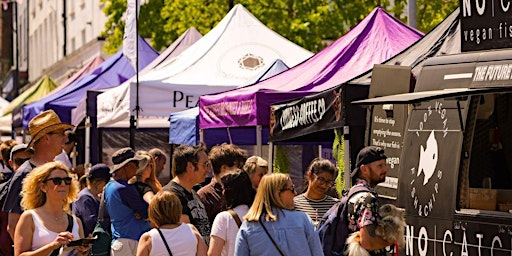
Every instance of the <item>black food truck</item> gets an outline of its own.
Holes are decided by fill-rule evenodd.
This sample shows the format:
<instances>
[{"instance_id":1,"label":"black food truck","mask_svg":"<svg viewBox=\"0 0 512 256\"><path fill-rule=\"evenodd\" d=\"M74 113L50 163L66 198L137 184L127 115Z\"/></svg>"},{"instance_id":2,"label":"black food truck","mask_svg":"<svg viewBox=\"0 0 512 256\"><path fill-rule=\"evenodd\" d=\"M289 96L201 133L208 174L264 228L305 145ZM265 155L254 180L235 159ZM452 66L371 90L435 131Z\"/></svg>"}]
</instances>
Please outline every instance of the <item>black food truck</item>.
<instances>
[{"instance_id":1,"label":"black food truck","mask_svg":"<svg viewBox=\"0 0 512 256\"><path fill-rule=\"evenodd\" d=\"M406 245L399 255L512 255L512 50L494 50L431 58L426 61L418 77L414 92L375 98L354 102L354 104L375 105L386 105L388 109L393 109L392 105L408 104L409 110L399 162L397 205L406 209Z\"/></svg>"}]
</instances>

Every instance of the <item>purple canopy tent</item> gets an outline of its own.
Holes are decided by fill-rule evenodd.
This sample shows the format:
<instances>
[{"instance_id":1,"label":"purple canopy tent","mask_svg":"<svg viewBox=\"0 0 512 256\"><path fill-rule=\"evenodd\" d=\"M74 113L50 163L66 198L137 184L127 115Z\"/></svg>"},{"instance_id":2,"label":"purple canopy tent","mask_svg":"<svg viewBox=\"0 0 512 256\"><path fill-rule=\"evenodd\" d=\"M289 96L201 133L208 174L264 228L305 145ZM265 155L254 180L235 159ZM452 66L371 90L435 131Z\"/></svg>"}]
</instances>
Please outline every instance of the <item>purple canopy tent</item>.
<instances>
[{"instance_id":1,"label":"purple canopy tent","mask_svg":"<svg viewBox=\"0 0 512 256\"><path fill-rule=\"evenodd\" d=\"M350 31L332 44L306 61L278 75L254 85L217 94L200 96L200 129L215 129L231 127L239 127L256 126L257 130L263 130L263 126L268 127L270 116L270 104L303 96L328 89L347 81L372 68L374 64L380 63L400 52L419 39L423 35L416 30L407 26L384 11L380 8L376 8L369 15ZM259 148L262 142L261 133L254 132Z\"/></svg>"}]
</instances>

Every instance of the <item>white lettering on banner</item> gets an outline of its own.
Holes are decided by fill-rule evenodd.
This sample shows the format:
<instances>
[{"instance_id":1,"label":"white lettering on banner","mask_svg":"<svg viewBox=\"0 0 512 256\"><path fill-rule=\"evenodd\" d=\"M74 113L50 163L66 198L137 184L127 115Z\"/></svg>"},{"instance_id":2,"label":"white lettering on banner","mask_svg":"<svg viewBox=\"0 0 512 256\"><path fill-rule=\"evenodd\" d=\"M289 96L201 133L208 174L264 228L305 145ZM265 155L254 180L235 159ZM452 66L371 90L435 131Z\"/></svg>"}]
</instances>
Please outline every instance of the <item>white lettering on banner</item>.
<instances>
[{"instance_id":1,"label":"white lettering on banner","mask_svg":"<svg viewBox=\"0 0 512 256\"><path fill-rule=\"evenodd\" d=\"M442 255L447 256L454 256L454 250L458 248L459 254L457 255L470 255L469 248L476 248L478 252L478 255L494 255L497 253L502 253L499 255L512 255L512 248L504 248L503 243L499 236L494 234L488 234L478 233L474 234L474 238L471 236L467 236L466 230L462 230L462 236L461 241L455 241L451 230L447 229L443 232L443 239L441 240L436 239L436 234L429 234L429 232L436 231L438 226L434 225L430 230L425 227L421 226L417 235L415 233L415 227L411 225L407 225L405 232L405 255L418 255L423 256L428 254L431 255L435 255L435 252L428 252L431 250L436 250L436 248L442 248ZM492 241L488 245L482 244L486 235L488 237L493 236ZM429 241L434 243L434 246L430 247L427 245Z\"/></svg>"},{"instance_id":2,"label":"white lettering on banner","mask_svg":"<svg viewBox=\"0 0 512 256\"><path fill-rule=\"evenodd\" d=\"M494 81L509 80L511 79L512 71L512 64L500 64L498 65L479 66L475 67L475 75L473 79L473 81L479 82L482 81Z\"/></svg>"},{"instance_id":3,"label":"white lettering on banner","mask_svg":"<svg viewBox=\"0 0 512 256\"><path fill-rule=\"evenodd\" d=\"M308 125L320 121L325 113L326 112L325 99L321 98L316 100L305 102L299 105L291 106L283 109L282 114L279 121L281 125L283 131L289 129L294 128L299 126L303 126Z\"/></svg>"},{"instance_id":4,"label":"white lettering on banner","mask_svg":"<svg viewBox=\"0 0 512 256\"><path fill-rule=\"evenodd\" d=\"M208 115L220 117L224 116L233 115L244 115L251 114L253 109L253 98L248 100L235 101L225 102L221 102L205 106L204 109Z\"/></svg>"},{"instance_id":5,"label":"white lettering on banner","mask_svg":"<svg viewBox=\"0 0 512 256\"><path fill-rule=\"evenodd\" d=\"M391 124L393 126L394 126L396 121L394 119L390 118L383 118L379 116L374 116L374 122L376 123Z\"/></svg>"},{"instance_id":6,"label":"white lettering on banner","mask_svg":"<svg viewBox=\"0 0 512 256\"><path fill-rule=\"evenodd\" d=\"M472 3L474 3L477 11L477 14L480 16L484 15L486 11L486 1L484 0L463 0L462 3L462 11L463 17L471 17L472 15L471 9L472 5ZM505 13L509 11L510 4L510 0L499 0L501 9ZM494 0L489 0L492 6L491 8L493 11L493 16L494 14Z\"/></svg>"}]
</instances>

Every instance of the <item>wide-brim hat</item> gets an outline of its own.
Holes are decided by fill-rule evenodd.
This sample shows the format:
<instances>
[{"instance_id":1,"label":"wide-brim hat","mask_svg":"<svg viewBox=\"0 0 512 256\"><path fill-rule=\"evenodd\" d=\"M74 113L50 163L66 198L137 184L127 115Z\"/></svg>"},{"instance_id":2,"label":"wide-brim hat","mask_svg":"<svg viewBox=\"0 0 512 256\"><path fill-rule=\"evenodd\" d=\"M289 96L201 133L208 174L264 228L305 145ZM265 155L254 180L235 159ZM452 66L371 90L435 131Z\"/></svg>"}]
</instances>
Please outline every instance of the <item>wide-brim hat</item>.
<instances>
[{"instance_id":1,"label":"wide-brim hat","mask_svg":"<svg viewBox=\"0 0 512 256\"><path fill-rule=\"evenodd\" d=\"M118 150L112 155L112 159L113 165L110 170L111 175L112 174L116 172L128 163L132 161L136 161L139 169L142 166L147 165L147 160L144 156L140 155L136 155L134 150L130 147L126 147Z\"/></svg>"},{"instance_id":2,"label":"wide-brim hat","mask_svg":"<svg viewBox=\"0 0 512 256\"><path fill-rule=\"evenodd\" d=\"M28 144L28 147L33 147L34 143L38 141L42 137L50 132L62 129L64 130L73 128L74 126L66 123L62 123L58 115L52 110L47 110L39 114L32 118L28 125L29 132L31 136L31 140Z\"/></svg>"}]
</instances>

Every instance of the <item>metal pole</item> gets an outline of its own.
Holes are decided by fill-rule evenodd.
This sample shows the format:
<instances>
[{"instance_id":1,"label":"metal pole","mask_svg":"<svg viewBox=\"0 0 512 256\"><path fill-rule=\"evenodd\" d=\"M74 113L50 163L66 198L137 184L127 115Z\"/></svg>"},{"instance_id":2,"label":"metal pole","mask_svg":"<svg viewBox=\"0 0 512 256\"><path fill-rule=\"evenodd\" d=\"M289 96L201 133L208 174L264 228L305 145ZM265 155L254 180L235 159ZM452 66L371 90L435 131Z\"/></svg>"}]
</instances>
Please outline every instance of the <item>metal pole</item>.
<instances>
[{"instance_id":1,"label":"metal pole","mask_svg":"<svg viewBox=\"0 0 512 256\"><path fill-rule=\"evenodd\" d=\"M416 0L408 0L408 25L415 28L417 27L416 6Z\"/></svg>"},{"instance_id":2,"label":"metal pole","mask_svg":"<svg viewBox=\"0 0 512 256\"><path fill-rule=\"evenodd\" d=\"M140 110L139 101L139 63L138 58L139 60L139 54L138 50L139 46L138 37L138 10L139 6L138 1L140 0L136 0L135 9L135 23L136 43L135 41L136 50L135 73L136 71L135 77L136 75L136 97L135 116L131 115L130 118L130 137L129 135L130 143L130 147L135 150L135 135L139 114L139 108Z\"/></svg>"},{"instance_id":3,"label":"metal pole","mask_svg":"<svg viewBox=\"0 0 512 256\"><path fill-rule=\"evenodd\" d=\"M262 156L262 127L261 125L257 125L256 128L256 141L257 145L256 154L258 156Z\"/></svg>"},{"instance_id":4,"label":"metal pole","mask_svg":"<svg viewBox=\"0 0 512 256\"><path fill-rule=\"evenodd\" d=\"M344 165L345 169L344 174L344 179L345 189L348 191L351 187L351 180L350 159L350 149L349 142L350 144L349 135L350 135L349 126L345 126L343 127L344 149Z\"/></svg>"},{"instance_id":5,"label":"metal pole","mask_svg":"<svg viewBox=\"0 0 512 256\"><path fill-rule=\"evenodd\" d=\"M273 171L273 142L269 142L269 146L268 161L268 169L267 173L272 173Z\"/></svg>"}]
</instances>

